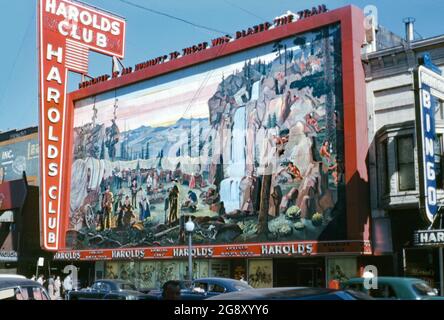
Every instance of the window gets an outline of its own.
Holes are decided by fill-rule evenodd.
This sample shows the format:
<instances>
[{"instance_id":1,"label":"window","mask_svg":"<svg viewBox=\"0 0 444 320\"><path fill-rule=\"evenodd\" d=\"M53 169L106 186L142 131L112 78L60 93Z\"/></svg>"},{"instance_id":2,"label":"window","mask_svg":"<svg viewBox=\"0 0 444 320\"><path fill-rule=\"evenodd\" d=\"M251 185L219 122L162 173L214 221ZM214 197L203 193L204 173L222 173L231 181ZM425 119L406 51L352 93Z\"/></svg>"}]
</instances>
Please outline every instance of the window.
<instances>
[{"instance_id":1,"label":"window","mask_svg":"<svg viewBox=\"0 0 444 320\"><path fill-rule=\"evenodd\" d=\"M436 296L437 294L435 290L430 287L427 283L423 282L417 282L419 283L414 283L412 286L414 290L418 295L423 296Z\"/></svg>"},{"instance_id":2,"label":"window","mask_svg":"<svg viewBox=\"0 0 444 320\"><path fill-rule=\"evenodd\" d=\"M34 300L49 300L48 296L45 293L41 288L37 287L33 287L32 290L32 295ZM29 290L28 291L29 293Z\"/></svg>"},{"instance_id":3,"label":"window","mask_svg":"<svg viewBox=\"0 0 444 320\"><path fill-rule=\"evenodd\" d=\"M219 293L223 293L225 292L225 288L219 285L215 284L214 285L210 286L210 290L209 290L210 292Z\"/></svg>"},{"instance_id":4,"label":"window","mask_svg":"<svg viewBox=\"0 0 444 320\"><path fill-rule=\"evenodd\" d=\"M441 100L437 100L437 102L435 108L435 119L438 120L444 120L444 111L443 104L444 102Z\"/></svg>"},{"instance_id":5,"label":"window","mask_svg":"<svg viewBox=\"0 0 444 320\"><path fill-rule=\"evenodd\" d=\"M121 284L120 285L120 289L123 290L132 290L136 291L137 290L135 286L132 284L123 283Z\"/></svg>"},{"instance_id":6,"label":"window","mask_svg":"<svg viewBox=\"0 0 444 320\"><path fill-rule=\"evenodd\" d=\"M399 191L404 191L415 190L415 177L414 154L414 149L413 136L405 136L397 138L397 161L398 175Z\"/></svg>"},{"instance_id":7,"label":"window","mask_svg":"<svg viewBox=\"0 0 444 320\"><path fill-rule=\"evenodd\" d=\"M107 292L111 291L111 287L110 285L106 283L102 283L101 288L100 287L101 291L103 291Z\"/></svg>"},{"instance_id":8,"label":"window","mask_svg":"<svg viewBox=\"0 0 444 320\"><path fill-rule=\"evenodd\" d=\"M381 181L381 188L382 194L386 195L390 193L390 179L388 167L388 157L387 153L388 145L387 139L381 143L380 150L380 161L381 167L380 171Z\"/></svg>"},{"instance_id":9,"label":"window","mask_svg":"<svg viewBox=\"0 0 444 320\"><path fill-rule=\"evenodd\" d=\"M208 284L203 282L198 282L194 283L194 286L193 291L203 293L208 291Z\"/></svg>"},{"instance_id":10,"label":"window","mask_svg":"<svg viewBox=\"0 0 444 320\"><path fill-rule=\"evenodd\" d=\"M370 289L369 291L369 295L374 298L392 299L396 299L397 297L395 292L391 286L389 285L384 285L379 284L377 289Z\"/></svg>"},{"instance_id":11,"label":"window","mask_svg":"<svg viewBox=\"0 0 444 320\"><path fill-rule=\"evenodd\" d=\"M435 156L434 157L436 177L436 185L438 189L443 189L444 187L444 183L443 178L444 180L443 171L444 173L443 162L443 135L441 134L437 134L436 136L434 148L434 152Z\"/></svg>"}]
</instances>

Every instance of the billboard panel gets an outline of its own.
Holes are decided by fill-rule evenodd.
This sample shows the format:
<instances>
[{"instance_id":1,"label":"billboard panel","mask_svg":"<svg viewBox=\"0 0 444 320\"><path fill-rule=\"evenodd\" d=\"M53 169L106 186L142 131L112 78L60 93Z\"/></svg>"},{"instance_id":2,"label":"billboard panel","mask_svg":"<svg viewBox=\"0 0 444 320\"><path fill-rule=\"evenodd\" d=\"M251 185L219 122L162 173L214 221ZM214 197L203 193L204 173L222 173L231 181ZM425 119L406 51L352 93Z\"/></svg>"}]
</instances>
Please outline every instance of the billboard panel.
<instances>
[{"instance_id":1,"label":"billboard panel","mask_svg":"<svg viewBox=\"0 0 444 320\"><path fill-rule=\"evenodd\" d=\"M22 179L23 177L23 172L26 172L28 181L30 180L34 180L38 177L39 153L38 133L33 134L10 140L0 142L0 183L7 181Z\"/></svg>"},{"instance_id":2,"label":"billboard panel","mask_svg":"<svg viewBox=\"0 0 444 320\"><path fill-rule=\"evenodd\" d=\"M342 79L341 26L337 23L261 46L77 101L74 107L69 223L66 239L68 248L78 249L181 245L185 239L183 224L191 217L196 225L194 244L213 244L259 242L269 239L276 241L307 240L334 240L346 237L346 222Z\"/></svg>"}]
</instances>

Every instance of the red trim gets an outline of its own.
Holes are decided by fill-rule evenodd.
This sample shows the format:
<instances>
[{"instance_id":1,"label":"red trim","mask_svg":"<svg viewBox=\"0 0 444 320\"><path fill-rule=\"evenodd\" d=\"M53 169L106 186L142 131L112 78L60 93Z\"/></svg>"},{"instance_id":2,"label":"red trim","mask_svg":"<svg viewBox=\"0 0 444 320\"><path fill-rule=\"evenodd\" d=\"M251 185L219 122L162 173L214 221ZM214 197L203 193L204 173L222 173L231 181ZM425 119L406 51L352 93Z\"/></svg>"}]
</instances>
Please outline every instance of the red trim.
<instances>
[{"instance_id":1,"label":"red trim","mask_svg":"<svg viewBox=\"0 0 444 320\"><path fill-rule=\"evenodd\" d=\"M197 258L263 258L286 257L301 257L339 255L371 255L371 250L370 241L334 241L330 242L308 241L301 241L297 242L257 243L250 243L227 245L201 245L193 246L193 255ZM138 260L161 259L183 259L188 257L188 246L169 246L167 247L148 247L116 249L74 250L61 250L54 256L54 260L67 260L71 261L75 260L86 261L109 260Z\"/></svg>"},{"instance_id":2,"label":"red trim","mask_svg":"<svg viewBox=\"0 0 444 320\"><path fill-rule=\"evenodd\" d=\"M75 101L172 72L255 47L297 34L338 22L341 23L342 41L343 91L344 106L345 152L347 224L347 240L369 240L369 234L364 232L364 225L368 222L369 214L368 182L366 162L365 162L368 150L367 127L367 116L365 100L365 87L364 74L361 62L360 52L364 37L363 12L355 6L348 6L295 22L225 44L222 52L220 55L221 46L215 47L162 64L151 67L83 89L71 93L68 97L69 109L67 121L68 127L65 143L72 146L73 110L73 105ZM67 165L64 174L64 190L65 216L63 230L69 225L69 195L71 176L71 167ZM71 148L66 148L65 158L68 164L72 163L72 156ZM65 243L65 232L61 232L62 238L60 243Z\"/></svg>"}]
</instances>

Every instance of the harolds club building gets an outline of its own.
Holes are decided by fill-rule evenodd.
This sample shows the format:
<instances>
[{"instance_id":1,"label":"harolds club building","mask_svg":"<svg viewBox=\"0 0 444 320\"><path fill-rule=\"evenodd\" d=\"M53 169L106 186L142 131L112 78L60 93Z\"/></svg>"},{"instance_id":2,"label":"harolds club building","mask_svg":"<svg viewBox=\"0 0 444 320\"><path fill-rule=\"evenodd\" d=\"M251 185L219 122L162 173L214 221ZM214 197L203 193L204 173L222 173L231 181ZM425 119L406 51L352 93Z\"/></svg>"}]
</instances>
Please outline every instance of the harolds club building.
<instances>
[{"instance_id":1,"label":"harolds club building","mask_svg":"<svg viewBox=\"0 0 444 320\"><path fill-rule=\"evenodd\" d=\"M255 287L306 285L327 286L332 279L341 280L362 274L363 266L380 262L372 250L366 160L368 149L364 75L360 54L364 38L363 13L353 5L330 11L322 6L290 15L164 55L82 83L64 98L67 71L87 74L87 52L91 50L122 58L124 54L125 21L117 16L68 1L41 0L40 7L41 84L42 96L41 121L42 211L41 215L42 247L54 253L54 260L62 267L71 263L80 268L80 279L90 282L97 278L126 278L140 287L155 288L170 279L186 279L188 272L188 246L184 223L191 219L196 226L192 234L193 277L218 276L247 279Z\"/></svg>"}]
</instances>

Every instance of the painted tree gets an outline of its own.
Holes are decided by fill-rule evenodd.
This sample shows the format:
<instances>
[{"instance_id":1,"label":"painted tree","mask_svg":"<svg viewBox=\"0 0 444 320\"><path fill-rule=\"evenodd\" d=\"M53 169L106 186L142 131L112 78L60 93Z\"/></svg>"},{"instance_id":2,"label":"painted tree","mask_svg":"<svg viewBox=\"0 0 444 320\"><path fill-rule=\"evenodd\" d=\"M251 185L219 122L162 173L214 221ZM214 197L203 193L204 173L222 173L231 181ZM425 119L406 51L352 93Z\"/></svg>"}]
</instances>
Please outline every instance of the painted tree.
<instances>
[{"instance_id":1,"label":"painted tree","mask_svg":"<svg viewBox=\"0 0 444 320\"><path fill-rule=\"evenodd\" d=\"M272 52L276 52L276 56L280 57L279 58L279 63L282 64L281 54L281 50L285 47L281 44L282 43L278 41L273 44L273 48Z\"/></svg>"},{"instance_id":2,"label":"painted tree","mask_svg":"<svg viewBox=\"0 0 444 320\"><path fill-rule=\"evenodd\" d=\"M277 126L277 118L276 113L273 113L271 120L271 125L273 128Z\"/></svg>"},{"instance_id":3,"label":"painted tree","mask_svg":"<svg viewBox=\"0 0 444 320\"><path fill-rule=\"evenodd\" d=\"M149 141L146 143L145 155L145 159L149 159L150 158L150 154L149 147L150 146Z\"/></svg>"},{"instance_id":4,"label":"painted tree","mask_svg":"<svg viewBox=\"0 0 444 320\"><path fill-rule=\"evenodd\" d=\"M269 202L271 191L272 174L263 174L262 177L262 181L260 197L260 203L258 219L257 234L260 236L267 236L269 232L268 225Z\"/></svg>"},{"instance_id":5,"label":"painted tree","mask_svg":"<svg viewBox=\"0 0 444 320\"><path fill-rule=\"evenodd\" d=\"M267 128L272 128L272 119L269 113L267 121Z\"/></svg>"},{"instance_id":6,"label":"painted tree","mask_svg":"<svg viewBox=\"0 0 444 320\"><path fill-rule=\"evenodd\" d=\"M100 159L104 159L105 157L105 141L103 140L102 142L100 155Z\"/></svg>"}]
</instances>

